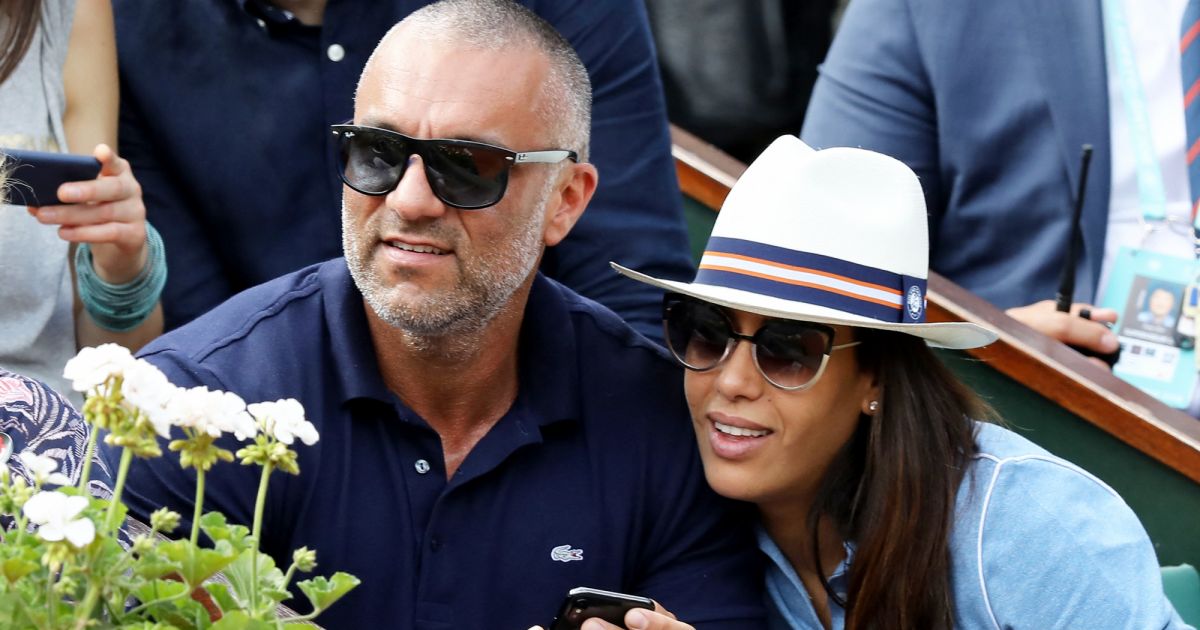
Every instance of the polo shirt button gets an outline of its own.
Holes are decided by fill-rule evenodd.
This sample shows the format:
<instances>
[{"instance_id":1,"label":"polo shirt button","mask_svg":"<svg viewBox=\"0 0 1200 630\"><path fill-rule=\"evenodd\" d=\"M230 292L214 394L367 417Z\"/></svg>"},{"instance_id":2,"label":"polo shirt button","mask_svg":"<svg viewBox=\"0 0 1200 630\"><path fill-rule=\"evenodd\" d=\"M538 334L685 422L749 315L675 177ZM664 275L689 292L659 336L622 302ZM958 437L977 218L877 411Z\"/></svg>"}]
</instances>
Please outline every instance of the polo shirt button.
<instances>
[{"instance_id":1,"label":"polo shirt button","mask_svg":"<svg viewBox=\"0 0 1200 630\"><path fill-rule=\"evenodd\" d=\"M259 28L263 30L266 30L266 24L264 20L260 18L258 18L257 20L256 18L256 23Z\"/></svg>"},{"instance_id":2,"label":"polo shirt button","mask_svg":"<svg viewBox=\"0 0 1200 630\"><path fill-rule=\"evenodd\" d=\"M430 543L431 549L435 552L439 551L442 547L442 543L440 539L436 537L432 537Z\"/></svg>"},{"instance_id":3,"label":"polo shirt button","mask_svg":"<svg viewBox=\"0 0 1200 630\"><path fill-rule=\"evenodd\" d=\"M345 49L340 44L332 44L327 49L327 55L330 60L334 62L339 62L345 57Z\"/></svg>"},{"instance_id":4,"label":"polo shirt button","mask_svg":"<svg viewBox=\"0 0 1200 630\"><path fill-rule=\"evenodd\" d=\"M429 463L423 459L418 459L415 463L414 467L417 473L423 475L429 472L431 468Z\"/></svg>"}]
</instances>

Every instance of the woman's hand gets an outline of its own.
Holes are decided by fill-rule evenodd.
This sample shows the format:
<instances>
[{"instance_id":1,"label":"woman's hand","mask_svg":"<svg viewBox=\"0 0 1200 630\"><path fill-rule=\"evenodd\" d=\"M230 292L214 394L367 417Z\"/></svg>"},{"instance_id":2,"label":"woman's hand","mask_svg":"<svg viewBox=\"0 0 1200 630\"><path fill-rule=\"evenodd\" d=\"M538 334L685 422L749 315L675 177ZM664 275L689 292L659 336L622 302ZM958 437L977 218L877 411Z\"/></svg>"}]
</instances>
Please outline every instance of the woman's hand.
<instances>
[{"instance_id":1,"label":"woman's hand","mask_svg":"<svg viewBox=\"0 0 1200 630\"><path fill-rule=\"evenodd\" d=\"M40 223L59 226L59 238L74 243L90 243L94 268L101 279L114 284L122 284L133 280L145 265L147 256L145 210L140 186L134 177L129 162L121 158L107 145L99 144L92 153L101 163L100 175L93 180L66 183L59 187L58 195L63 204L28 209Z\"/></svg>"}]
</instances>

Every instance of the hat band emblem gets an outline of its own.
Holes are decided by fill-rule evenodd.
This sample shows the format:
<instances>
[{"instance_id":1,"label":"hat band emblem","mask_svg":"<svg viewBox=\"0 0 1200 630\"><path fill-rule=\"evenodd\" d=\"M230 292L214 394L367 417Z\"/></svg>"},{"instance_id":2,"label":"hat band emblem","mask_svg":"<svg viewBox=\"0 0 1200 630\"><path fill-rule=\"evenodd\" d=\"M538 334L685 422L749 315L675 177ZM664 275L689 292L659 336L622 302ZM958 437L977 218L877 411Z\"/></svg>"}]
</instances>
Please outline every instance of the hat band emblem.
<instances>
[{"instance_id":1,"label":"hat band emblem","mask_svg":"<svg viewBox=\"0 0 1200 630\"><path fill-rule=\"evenodd\" d=\"M807 303L890 323L924 323L926 279L907 276L829 256L796 250L743 239L715 236L710 239L695 279L696 283L725 287L791 301Z\"/></svg>"}]
</instances>

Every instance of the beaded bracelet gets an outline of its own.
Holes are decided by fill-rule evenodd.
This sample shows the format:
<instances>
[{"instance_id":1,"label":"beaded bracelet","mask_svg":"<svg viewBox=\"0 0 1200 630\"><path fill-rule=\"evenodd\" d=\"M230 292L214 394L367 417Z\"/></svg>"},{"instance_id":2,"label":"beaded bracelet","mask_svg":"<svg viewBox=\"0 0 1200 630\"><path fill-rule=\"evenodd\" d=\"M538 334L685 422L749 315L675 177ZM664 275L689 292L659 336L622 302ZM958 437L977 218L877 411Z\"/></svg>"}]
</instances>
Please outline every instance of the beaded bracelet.
<instances>
[{"instance_id":1,"label":"beaded bracelet","mask_svg":"<svg viewBox=\"0 0 1200 630\"><path fill-rule=\"evenodd\" d=\"M77 247L74 259L78 291L82 304L97 325L107 330L118 332L126 332L139 326L150 314L159 300L167 278L167 269L164 246L161 237L148 221L146 227L148 251L146 263L136 277L128 283L112 284L101 279L95 272L90 246L85 243Z\"/></svg>"}]
</instances>

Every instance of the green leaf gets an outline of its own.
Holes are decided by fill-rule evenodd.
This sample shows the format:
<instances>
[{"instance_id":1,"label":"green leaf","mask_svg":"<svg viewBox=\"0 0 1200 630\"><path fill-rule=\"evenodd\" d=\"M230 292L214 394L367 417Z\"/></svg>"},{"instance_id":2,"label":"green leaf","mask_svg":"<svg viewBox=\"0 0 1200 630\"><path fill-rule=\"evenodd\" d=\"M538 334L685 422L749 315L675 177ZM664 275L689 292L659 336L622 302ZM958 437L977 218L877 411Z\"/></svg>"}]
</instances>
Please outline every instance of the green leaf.
<instances>
[{"instance_id":1,"label":"green leaf","mask_svg":"<svg viewBox=\"0 0 1200 630\"><path fill-rule=\"evenodd\" d=\"M135 590L133 594L140 602L146 603L178 595L186 590L187 586L181 582L172 580L157 579L145 583Z\"/></svg>"},{"instance_id":2,"label":"green leaf","mask_svg":"<svg viewBox=\"0 0 1200 630\"><path fill-rule=\"evenodd\" d=\"M212 630L271 630L275 625L251 617L243 611L235 610L223 616L222 619L211 626Z\"/></svg>"},{"instance_id":3,"label":"green leaf","mask_svg":"<svg viewBox=\"0 0 1200 630\"><path fill-rule=\"evenodd\" d=\"M118 529L125 521L127 513L127 507L122 503L118 502L115 511L115 515L113 519L114 530ZM102 514L106 515L110 501L105 499L97 499L93 498L91 501L91 507L96 509L95 516L98 517ZM92 518L97 530L101 530L105 523L104 518Z\"/></svg>"},{"instance_id":4,"label":"green leaf","mask_svg":"<svg viewBox=\"0 0 1200 630\"><path fill-rule=\"evenodd\" d=\"M238 555L228 541L218 540L212 549L197 548L193 549L189 541L184 540L161 543L158 548L167 559L180 565L180 574L189 584L198 585L229 565Z\"/></svg>"},{"instance_id":5,"label":"green leaf","mask_svg":"<svg viewBox=\"0 0 1200 630\"><path fill-rule=\"evenodd\" d=\"M229 585L220 582L210 581L203 586L209 593L212 598L223 611L235 611L243 607L230 590Z\"/></svg>"},{"instance_id":6,"label":"green leaf","mask_svg":"<svg viewBox=\"0 0 1200 630\"><path fill-rule=\"evenodd\" d=\"M328 580L322 576L300 582L297 585L312 604L314 608L319 611L327 608L356 586L360 584L360 580L352 575L342 572L337 572Z\"/></svg>"},{"instance_id":7,"label":"green leaf","mask_svg":"<svg viewBox=\"0 0 1200 630\"><path fill-rule=\"evenodd\" d=\"M133 572L140 577L151 579L158 578L174 573L181 575L183 568L182 563L173 561L162 553L158 548L145 554L136 560L133 565Z\"/></svg>"},{"instance_id":8,"label":"green leaf","mask_svg":"<svg viewBox=\"0 0 1200 630\"><path fill-rule=\"evenodd\" d=\"M200 528L212 541L224 540L228 541L235 551L240 553L244 550L253 546L250 535L250 529L244 525L228 524L224 515L218 512L208 512L200 518Z\"/></svg>"},{"instance_id":9,"label":"green leaf","mask_svg":"<svg viewBox=\"0 0 1200 630\"><path fill-rule=\"evenodd\" d=\"M109 537L99 538L92 543L92 553L94 557L91 563L91 574L108 574L117 563L121 562L125 554L125 550L120 544L115 537Z\"/></svg>"},{"instance_id":10,"label":"green leaf","mask_svg":"<svg viewBox=\"0 0 1200 630\"><path fill-rule=\"evenodd\" d=\"M145 604L150 604L144 612L144 616L163 624L186 630L209 628L209 612L197 601L186 595L187 584L170 580L156 580L134 590L134 596ZM169 598L175 596L173 600L153 603L158 600Z\"/></svg>"},{"instance_id":11,"label":"green leaf","mask_svg":"<svg viewBox=\"0 0 1200 630\"><path fill-rule=\"evenodd\" d=\"M187 585L173 580L155 580L143 585L134 591L135 597L141 602L150 604L145 611L148 618L186 630L208 627L209 618L207 610L199 603L184 594L188 589ZM151 603L169 597L178 597L167 602Z\"/></svg>"},{"instance_id":12,"label":"green leaf","mask_svg":"<svg viewBox=\"0 0 1200 630\"><path fill-rule=\"evenodd\" d=\"M239 608L249 608L252 591L257 590L260 596L258 599L260 607L265 597L277 603L289 598L290 594L285 589L283 574L269 555L248 548L240 554L237 559L224 570L224 575L229 581L234 595L241 604ZM258 560L257 589L251 578L252 572L252 562L256 556Z\"/></svg>"},{"instance_id":13,"label":"green leaf","mask_svg":"<svg viewBox=\"0 0 1200 630\"><path fill-rule=\"evenodd\" d=\"M5 559L0 566L0 570L9 583L13 583L36 570L40 566L38 562L21 557Z\"/></svg>"},{"instance_id":14,"label":"green leaf","mask_svg":"<svg viewBox=\"0 0 1200 630\"><path fill-rule=\"evenodd\" d=\"M22 608L21 597L19 593L15 592L8 592L0 596L0 627L11 628L20 627L17 622L18 616L18 611Z\"/></svg>"}]
</instances>

